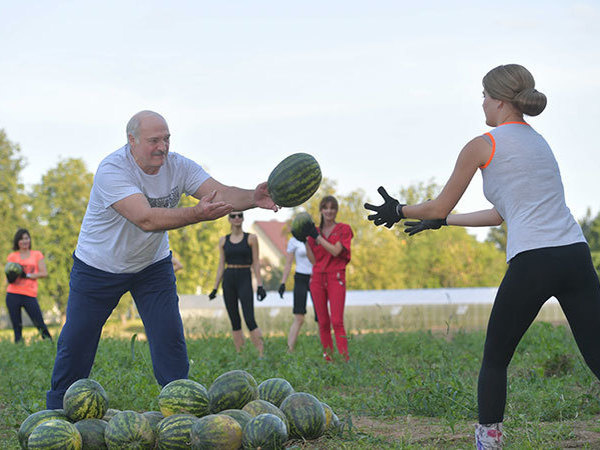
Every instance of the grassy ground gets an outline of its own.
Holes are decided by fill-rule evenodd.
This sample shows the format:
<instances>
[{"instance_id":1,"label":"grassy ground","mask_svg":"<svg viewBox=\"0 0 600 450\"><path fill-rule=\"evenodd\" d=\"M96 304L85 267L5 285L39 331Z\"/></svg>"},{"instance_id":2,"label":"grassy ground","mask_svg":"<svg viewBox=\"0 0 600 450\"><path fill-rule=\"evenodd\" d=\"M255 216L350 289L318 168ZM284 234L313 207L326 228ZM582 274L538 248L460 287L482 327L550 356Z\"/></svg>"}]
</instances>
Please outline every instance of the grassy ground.
<instances>
[{"instance_id":1,"label":"grassy ground","mask_svg":"<svg viewBox=\"0 0 600 450\"><path fill-rule=\"evenodd\" d=\"M476 420L476 383L485 332L458 326L451 316L431 327L437 331L390 332L387 326L376 327L364 313L349 312L351 361L328 363L322 360L315 324L308 320L294 355L286 352L286 335L291 317L260 310L258 321L264 330L270 331L265 338L266 358L259 361L253 347L248 342L240 355L235 353L230 337L220 330L227 329L225 318L198 318L185 320L191 366L190 377L208 387L219 374L232 369L246 369L259 381L273 377L284 377L299 391L309 392L331 405L344 424L343 433L310 442L292 442L297 448L350 449L472 448L473 427ZM519 345L509 371L509 387L505 426L508 448L600 448L600 384L582 361L567 326L536 322ZM27 329L25 346L12 343L10 330L0 330L0 448L17 448L16 431L28 414L43 409L56 349L55 344L39 339L35 330ZM140 322L133 321L123 325L119 321L107 324L91 376L104 386L110 397L109 406L117 409L156 410L159 388L153 376L148 348Z\"/></svg>"}]
</instances>

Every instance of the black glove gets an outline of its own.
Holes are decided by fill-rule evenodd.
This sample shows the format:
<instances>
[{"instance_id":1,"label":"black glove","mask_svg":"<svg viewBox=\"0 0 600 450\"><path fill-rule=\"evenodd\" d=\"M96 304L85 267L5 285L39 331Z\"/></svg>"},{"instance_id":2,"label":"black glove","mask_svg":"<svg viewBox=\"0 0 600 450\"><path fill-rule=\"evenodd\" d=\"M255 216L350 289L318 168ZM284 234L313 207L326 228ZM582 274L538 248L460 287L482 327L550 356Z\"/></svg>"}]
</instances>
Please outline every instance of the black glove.
<instances>
[{"instance_id":1,"label":"black glove","mask_svg":"<svg viewBox=\"0 0 600 450\"><path fill-rule=\"evenodd\" d=\"M311 221L306 224L303 228L303 234L308 237L309 236L315 239L319 236L319 233L314 223Z\"/></svg>"},{"instance_id":2,"label":"black glove","mask_svg":"<svg viewBox=\"0 0 600 450\"><path fill-rule=\"evenodd\" d=\"M216 298L217 290L218 289L213 289L210 293L208 297L209 297L209 300L212 300Z\"/></svg>"},{"instance_id":3,"label":"black glove","mask_svg":"<svg viewBox=\"0 0 600 450\"><path fill-rule=\"evenodd\" d=\"M20 277L23 278L28 278L28 274L26 272L25 274L24 268L21 272Z\"/></svg>"},{"instance_id":4,"label":"black glove","mask_svg":"<svg viewBox=\"0 0 600 450\"><path fill-rule=\"evenodd\" d=\"M435 219L415 221L406 221L404 224L405 227L404 232L411 236L425 230L430 229L435 230L439 229L443 226L448 225L445 218L443 219Z\"/></svg>"},{"instance_id":5,"label":"black glove","mask_svg":"<svg viewBox=\"0 0 600 450\"><path fill-rule=\"evenodd\" d=\"M267 295L267 294L263 286L258 286L257 289L257 300L260 302L262 302Z\"/></svg>"},{"instance_id":6,"label":"black glove","mask_svg":"<svg viewBox=\"0 0 600 450\"><path fill-rule=\"evenodd\" d=\"M376 206L369 203L364 204L365 209L377 212L368 216L368 220L372 220L376 226L384 225L388 228L390 228L396 223L403 219L402 208L406 204L400 204L398 200L392 198L382 186L379 186L378 191L385 201L381 206Z\"/></svg>"},{"instance_id":7,"label":"black glove","mask_svg":"<svg viewBox=\"0 0 600 450\"><path fill-rule=\"evenodd\" d=\"M6 277L8 283L14 283L17 279L21 277L25 278L25 274L23 268L20 264L11 262L6 265L5 269L5 273ZM10 267L8 266L12 266L7 271L6 267Z\"/></svg>"},{"instance_id":8,"label":"black glove","mask_svg":"<svg viewBox=\"0 0 600 450\"><path fill-rule=\"evenodd\" d=\"M281 283L278 289L278 292L281 298L283 298L283 295L285 291L286 287L285 288L285 283Z\"/></svg>"}]
</instances>

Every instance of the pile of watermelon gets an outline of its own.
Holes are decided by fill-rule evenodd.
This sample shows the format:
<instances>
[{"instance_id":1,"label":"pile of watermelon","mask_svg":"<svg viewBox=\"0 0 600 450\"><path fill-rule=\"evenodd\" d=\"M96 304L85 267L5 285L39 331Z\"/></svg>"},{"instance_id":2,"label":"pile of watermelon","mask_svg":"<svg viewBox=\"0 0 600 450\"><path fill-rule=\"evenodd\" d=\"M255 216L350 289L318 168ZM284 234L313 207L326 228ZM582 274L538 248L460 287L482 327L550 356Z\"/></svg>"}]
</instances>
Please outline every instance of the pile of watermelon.
<instances>
[{"instance_id":1,"label":"pile of watermelon","mask_svg":"<svg viewBox=\"0 0 600 450\"><path fill-rule=\"evenodd\" d=\"M330 407L309 393L295 392L289 382L281 378L270 378L258 384L250 373L243 370L232 370L217 377L208 389L198 382L190 379L175 380L163 387L158 397L159 411L138 412L129 410L120 411L108 408L108 397L102 386L92 379L81 379L72 384L64 396L63 409L39 411L25 418L17 434L22 449L122 449L126 448L147 449L218 449L226 450L245 449L282 449L290 439L314 440L329 432L337 432L341 426L339 419Z\"/></svg>"}]
</instances>

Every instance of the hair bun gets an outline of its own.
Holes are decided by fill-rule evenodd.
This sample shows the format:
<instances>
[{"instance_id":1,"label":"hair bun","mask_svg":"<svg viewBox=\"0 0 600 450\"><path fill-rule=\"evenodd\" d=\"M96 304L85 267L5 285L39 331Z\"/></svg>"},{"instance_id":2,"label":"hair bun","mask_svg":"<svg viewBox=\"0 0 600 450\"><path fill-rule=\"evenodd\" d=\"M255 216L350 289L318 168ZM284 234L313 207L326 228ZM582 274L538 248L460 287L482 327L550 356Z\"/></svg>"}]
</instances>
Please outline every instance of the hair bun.
<instances>
[{"instance_id":1,"label":"hair bun","mask_svg":"<svg viewBox=\"0 0 600 450\"><path fill-rule=\"evenodd\" d=\"M533 88L525 88L514 96L512 102L520 111L529 116L537 116L545 109L547 102L546 96L542 93Z\"/></svg>"}]
</instances>

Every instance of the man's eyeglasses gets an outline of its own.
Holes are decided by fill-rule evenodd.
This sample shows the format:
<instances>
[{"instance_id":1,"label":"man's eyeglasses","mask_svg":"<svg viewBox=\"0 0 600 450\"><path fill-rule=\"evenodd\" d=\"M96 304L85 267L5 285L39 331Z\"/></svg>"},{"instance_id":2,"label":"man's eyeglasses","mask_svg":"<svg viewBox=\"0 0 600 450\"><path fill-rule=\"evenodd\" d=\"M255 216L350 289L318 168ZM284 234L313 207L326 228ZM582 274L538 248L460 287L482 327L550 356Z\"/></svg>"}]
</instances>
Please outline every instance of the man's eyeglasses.
<instances>
[{"instance_id":1,"label":"man's eyeglasses","mask_svg":"<svg viewBox=\"0 0 600 450\"><path fill-rule=\"evenodd\" d=\"M243 213L233 213L228 216L232 219L239 218L243 219Z\"/></svg>"}]
</instances>

